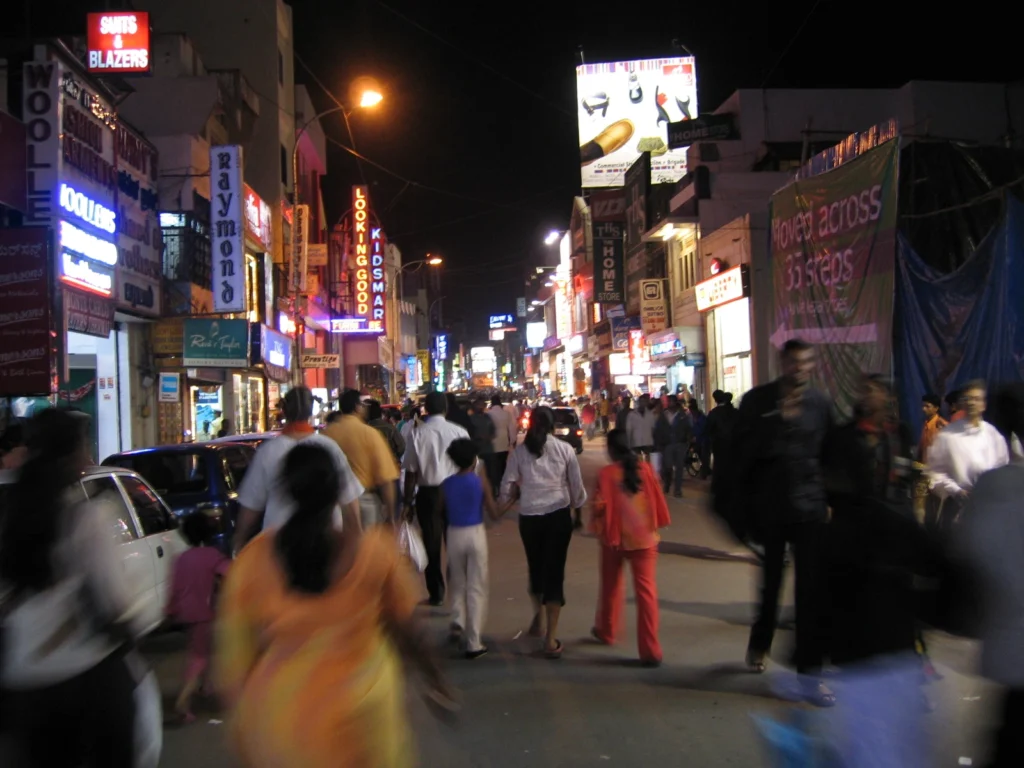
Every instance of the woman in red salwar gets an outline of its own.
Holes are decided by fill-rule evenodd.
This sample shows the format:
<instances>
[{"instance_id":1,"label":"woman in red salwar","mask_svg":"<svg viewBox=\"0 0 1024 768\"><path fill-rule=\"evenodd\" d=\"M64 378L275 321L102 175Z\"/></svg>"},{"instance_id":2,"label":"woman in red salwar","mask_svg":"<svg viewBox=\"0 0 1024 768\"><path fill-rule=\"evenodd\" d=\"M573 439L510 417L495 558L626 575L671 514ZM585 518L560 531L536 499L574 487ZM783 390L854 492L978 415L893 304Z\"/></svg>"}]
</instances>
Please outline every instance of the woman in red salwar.
<instances>
[{"instance_id":1,"label":"woman in red salwar","mask_svg":"<svg viewBox=\"0 0 1024 768\"><path fill-rule=\"evenodd\" d=\"M599 472L592 504L591 529L600 540L600 590L593 636L602 643L613 645L620 626L624 600L623 561L630 560L636 600L639 655L644 666L659 666L662 659L662 651L658 637L659 616L656 577L657 550L660 538L658 530L670 524L669 512L659 481L649 463L641 460L629 447L625 430L615 429L608 433L607 444L611 463Z\"/></svg>"}]
</instances>

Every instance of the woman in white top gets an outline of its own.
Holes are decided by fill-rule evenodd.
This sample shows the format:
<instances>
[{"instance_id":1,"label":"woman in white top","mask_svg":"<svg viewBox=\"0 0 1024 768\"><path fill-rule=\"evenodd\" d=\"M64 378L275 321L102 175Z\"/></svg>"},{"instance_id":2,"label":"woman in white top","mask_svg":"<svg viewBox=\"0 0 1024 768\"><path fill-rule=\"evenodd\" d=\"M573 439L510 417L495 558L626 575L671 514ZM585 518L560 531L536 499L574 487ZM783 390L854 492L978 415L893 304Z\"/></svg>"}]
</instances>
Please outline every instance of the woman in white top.
<instances>
[{"instance_id":1,"label":"woman in white top","mask_svg":"<svg viewBox=\"0 0 1024 768\"><path fill-rule=\"evenodd\" d=\"M532 637L545 636L544 652L548 658L557 659L561 657L563 647L556 634L561 608L565 603L563 587L566 558L573 531L572 509L579 509L585 504L587 496L583 486L579 465L574 451L568 444L556 439L548 440L553 431L554 417L550 408L542 406L534 409L524 442L511 452L502 483L501 499L505 500L519 498L519 527L528 563L530 593L535 616L529 630Z\"/></svg>"},{"instance_id":2,"label":"woman in white top","mask_svg":"<svg viewBox=\"0 0 1024 768\"><path fill-rule=\"evenodd\" d=\"M16 752L29 766L87 766L91 768L130 768L134 765L135 681L125 643L139 628L118 622L130 606L130 595L113 536L114 526L101 506L85 500L78 478L91 462L86 434L89 418L66 410L46 409L29 423L29 454L7 506L0 513L0 610L3 648L0 663L0 724L13 739Z\"/></svg>"}]
</instances>

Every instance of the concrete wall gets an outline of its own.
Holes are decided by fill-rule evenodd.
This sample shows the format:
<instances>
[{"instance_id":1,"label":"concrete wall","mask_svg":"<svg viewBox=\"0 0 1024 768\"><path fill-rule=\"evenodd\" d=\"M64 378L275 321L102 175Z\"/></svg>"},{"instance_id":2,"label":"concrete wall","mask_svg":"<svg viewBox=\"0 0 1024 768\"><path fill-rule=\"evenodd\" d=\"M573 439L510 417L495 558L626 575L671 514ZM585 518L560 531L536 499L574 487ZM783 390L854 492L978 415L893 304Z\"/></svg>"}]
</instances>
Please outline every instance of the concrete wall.
<instances>
[{"instance_id":1,"label":"concrete wall","mask_svg":"<svg viewBox=\"0 0 1024 768\"><path fill-rule=\"evenodd\" d=\"M251 146L246 155L245 179L261 197L275 207L291 184L290 156L294 140L294 84L291 9L280 0L139 0L139 8L151 12L151 25L156 33L183 32L189 36L208 70L239 68L261 101L261 114L256 122ZM284 146L287 158L287 184L282 184L281 151ZM279 83L279 53L284 65L284 84Z\"/></svg>"}]
</instances>

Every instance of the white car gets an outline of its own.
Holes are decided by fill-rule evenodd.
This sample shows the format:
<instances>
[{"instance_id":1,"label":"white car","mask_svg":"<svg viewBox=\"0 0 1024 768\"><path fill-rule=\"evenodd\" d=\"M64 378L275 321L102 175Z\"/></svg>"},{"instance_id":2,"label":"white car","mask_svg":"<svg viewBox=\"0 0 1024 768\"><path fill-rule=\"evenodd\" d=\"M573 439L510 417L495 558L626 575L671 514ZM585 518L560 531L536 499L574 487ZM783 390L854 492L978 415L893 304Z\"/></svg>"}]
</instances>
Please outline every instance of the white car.
<instances>
[{"instance_id":1,"label":"white car","mask_svg":"<svg viewBox=\"0 0 1024 768\"><path fill-rule=\"evenodd\" d=\"M162 499L140 475L133 471L114 467L98 466L86 470L79 483L85 496L104 506L114 526L111 534L118 544L127 583L133 591L132 605L129 610L130 616L139 616L147 634L162 622L171 582L173 560L189 546L179 531L176 518ZM16 473L3 471L0 475L0 503L3 503L4 488L16 482Z\"/></svg>"}]
</instances>

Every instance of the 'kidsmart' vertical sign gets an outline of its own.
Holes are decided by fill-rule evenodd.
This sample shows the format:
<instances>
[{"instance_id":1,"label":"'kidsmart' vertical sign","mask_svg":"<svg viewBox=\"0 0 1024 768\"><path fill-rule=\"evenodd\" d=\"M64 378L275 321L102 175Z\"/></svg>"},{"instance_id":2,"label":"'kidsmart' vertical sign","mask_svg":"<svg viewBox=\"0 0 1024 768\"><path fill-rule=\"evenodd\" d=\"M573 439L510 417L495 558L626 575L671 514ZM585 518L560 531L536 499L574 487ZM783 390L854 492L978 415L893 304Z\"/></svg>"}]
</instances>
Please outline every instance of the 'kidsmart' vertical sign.
<instances>
[{"instance_id":1,"label":"'kidsmart' vertical sign","mask_svg":"<svg viewBox=\"0 0 1024 768\"><path fill-rule=\"evenodd\" d=\"M210 149L211 169L211 236L213 271L214 312L245 312L244 235L243 212L242 151L239 145L214 145Z\"/></svg>"},{"instance_id":2,"label":"'kidsmart' vertical sign","mask_svg":"<svg viewBox=\"0 0 1024 768\"><path fill-rule=\"evenodd\" d=\"M381 228L371 225L367 186L353 186L353 242L355 258L354 284L355 302L355 314L367 318L368 330L384 333L385 327L386 273L384 263L384 244Z\"/></svg>"}]
</instances>

